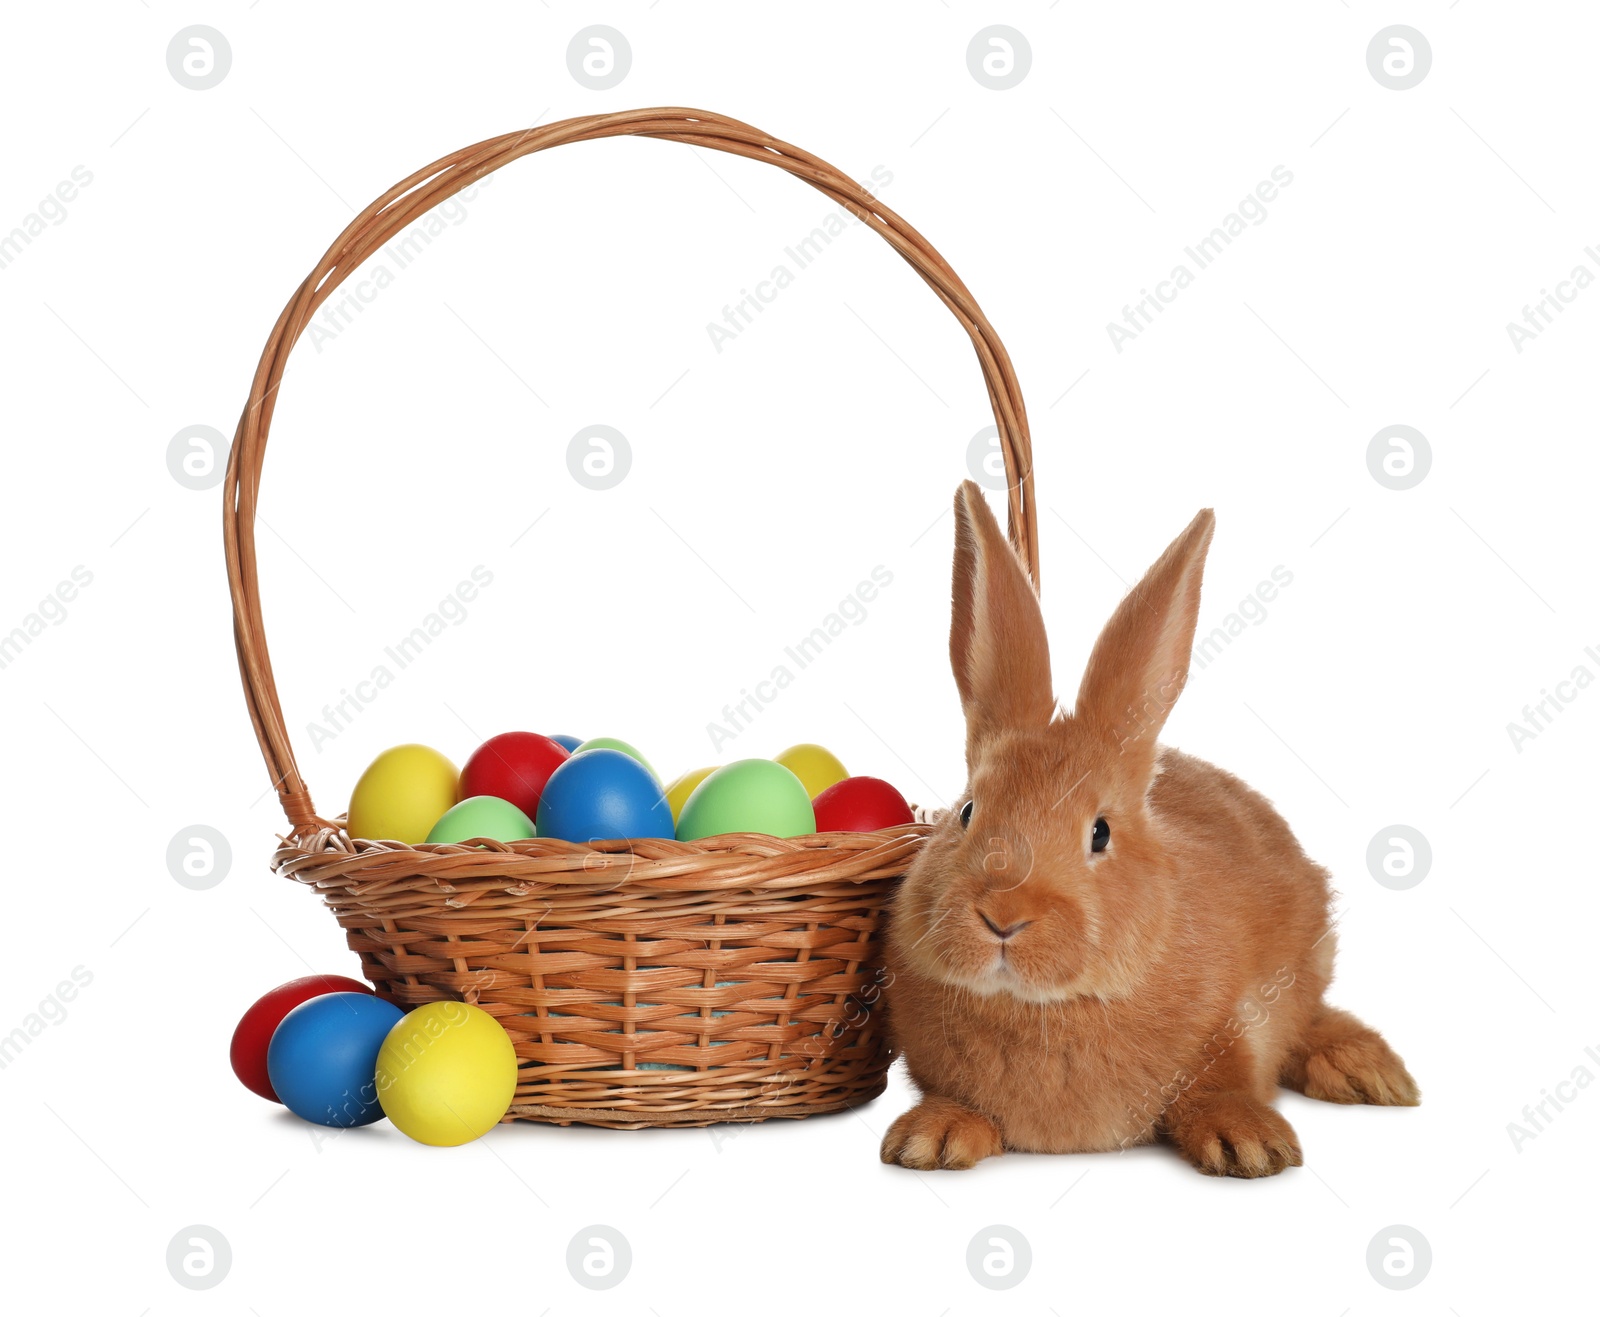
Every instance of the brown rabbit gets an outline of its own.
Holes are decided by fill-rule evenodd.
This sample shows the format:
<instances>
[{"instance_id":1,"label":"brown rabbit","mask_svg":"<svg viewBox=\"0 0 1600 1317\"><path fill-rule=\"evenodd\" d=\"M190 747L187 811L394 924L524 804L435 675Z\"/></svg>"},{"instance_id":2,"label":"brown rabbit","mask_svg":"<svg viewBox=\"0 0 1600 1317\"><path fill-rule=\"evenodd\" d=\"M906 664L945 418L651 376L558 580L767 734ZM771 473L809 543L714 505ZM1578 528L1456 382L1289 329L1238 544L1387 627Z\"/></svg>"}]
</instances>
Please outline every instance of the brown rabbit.
<instances>
[{"instance_id":1,"label":"brown rabbit","mask_svg":"<svg viewBox=\"0 0 1600 1317\"><path fill-rule=\"evenodd\" d=\"M1418 1086L1379 1033L1323 1001L1335 954L1327 873L1307 857L1271 804L1236 777L1155 740L1186 681L1213 514L1202 510L1122 602L1096 643L1071 714L1056 711L1044 624L1033 587L975 484L958 489L950 653L967 723L968 788L928 839L895 898L888 933L888 1021L923 1098L894 1122L882 1144L882 1160L917 1169L966 1168L1005 1149L1040 1152L1105 1151L1167 1138L1201 1172L1248 1177L1270 1175L1303 1161L1294 1130L1271 1105L1278 1084L1329 1102L1416 1105Z\"/></svg>"}]
</instances>

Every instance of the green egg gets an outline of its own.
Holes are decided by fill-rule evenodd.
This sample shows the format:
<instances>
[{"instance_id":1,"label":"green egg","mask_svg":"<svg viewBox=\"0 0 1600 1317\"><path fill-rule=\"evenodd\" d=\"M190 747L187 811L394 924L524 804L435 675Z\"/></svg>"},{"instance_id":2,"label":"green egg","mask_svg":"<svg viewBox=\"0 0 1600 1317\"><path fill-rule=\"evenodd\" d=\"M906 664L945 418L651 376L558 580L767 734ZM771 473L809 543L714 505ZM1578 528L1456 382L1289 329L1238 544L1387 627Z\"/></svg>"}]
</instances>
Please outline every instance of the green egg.
<instances>
[{"instance_id":1,"label":"green egg","mask_svg":"<svg viewBox=\"0 0 1600 1317\"><path fill-rule=\"evenodd\" d=\"M678 840L689 841L734 832L763 833L783 838L815 833L815 816L804 785L792 771L769 759L746 759L723 766L709 775L692 792L683 806L676 833Z\"/></svg>"},{"instance_id":2,"label":"green egg","mask_svg":"<svg viewBox=\"0 0 1600 1317\"><path fill-rule=\"evenodd\" d=\"M436 822L426 838L427 843L437 844L458 843L480 838L506 842L534 837L536 832L534 824L521 809L500 797L481 795L468 798L453 806Z\"/></svg>"},{"instance_id":3,"label":"green egg","mask_svg":"<svg viewBox=\"0 0 1600 1317\"><path fill-rule=\"evenodd\" d=\"M602 736L591 738L579 744L571 753L575 756L588 750L603 749L611 749L616 750L634 759L645 767L660 781L659 776L649 762L637 749L628 743L616 738Z\"/></svg>"}]
</instances>

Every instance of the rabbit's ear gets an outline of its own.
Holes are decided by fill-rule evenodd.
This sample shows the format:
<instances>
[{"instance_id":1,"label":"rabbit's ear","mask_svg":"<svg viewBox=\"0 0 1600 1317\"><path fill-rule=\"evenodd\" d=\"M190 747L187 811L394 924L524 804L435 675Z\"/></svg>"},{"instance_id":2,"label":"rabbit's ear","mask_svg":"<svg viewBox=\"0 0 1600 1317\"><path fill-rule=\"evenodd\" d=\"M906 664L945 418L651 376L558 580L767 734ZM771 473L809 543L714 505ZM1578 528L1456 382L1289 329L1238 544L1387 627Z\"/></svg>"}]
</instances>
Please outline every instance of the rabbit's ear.
<instances>
[{"instance_id":1,"label":"rabbit's ear","mask_svg":"<svg viewBox=\"0 0 1600 1317\"><path fill-rule=\"evenodd\" d=\"M1078 693L1075 716L1114 734L1125 752L1138 749L1153 763L1154 743L1187 680L1199 606L1203 569L1215 522L1214 511L1204 508L1172 543L1120 605L1097 640Z\"/></svg>"},{"instance_id":2,"label":"rabbit's ear","mask_svg":"<svg viewBox=\"0 0 1600 1317\"><path fill-rule=\"evenodd\" d=\"M952 591L951 662L967 721L969 750L980 735L1005 728L1041 727L1049 723L1055 710L1047 639L1037 597L1026 572L975 483L968 481L955 494L955 548Z\"/></svg>"}]
</instances>

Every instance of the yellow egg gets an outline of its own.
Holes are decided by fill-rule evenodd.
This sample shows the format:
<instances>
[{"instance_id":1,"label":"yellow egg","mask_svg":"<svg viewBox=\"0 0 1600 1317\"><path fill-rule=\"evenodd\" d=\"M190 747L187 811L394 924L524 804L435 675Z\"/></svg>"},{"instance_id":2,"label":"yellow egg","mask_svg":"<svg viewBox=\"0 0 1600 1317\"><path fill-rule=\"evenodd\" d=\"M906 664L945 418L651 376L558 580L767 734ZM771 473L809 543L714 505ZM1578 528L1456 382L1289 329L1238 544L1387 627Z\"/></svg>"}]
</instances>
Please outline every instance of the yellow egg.
<instances>
[{"instance_id":1,"label":"yellow egg","mask_svg":"<svg viewBox=\"0 0 1600 1317\"><path fill-rule=\"evenodd\" d=\"M456 766L439 752L417 743L391 748L377 757L361 776L353 792L348 813L348 833L356 839L397 841L410 845L422 843L443 814L456 804L459 776Z\"/></svg>"},{"instance_id":2,"label":"yellow egg","mask_svg":"<svg viewBox=\"0 0 1600 1317\"><path fill-rule=\"evenodd\" d=\"M479 1138L503 1118L515 1095L518 1062L509 1036L496 1019L479 1007L449 999L416 1008L394 1024L379 1049L375 1071L379 1103L391 1122L411 1139L433 1146L456 1146Z\"/></svg>"},{"instance_id":3,"label":"yellow egg","mask_svg":"<svg viewBox=\"0 0 1600 1317\"><path fill-rule=\"evenodd\" d=\"M678 822L683 806L692 792L714 769L710 766L689 771L674 779L665 790L666 799L671 810L674 824Z\"/></svg>"},{"instance_id":4,"label":"yellow egg","mask_svg":"<svg viewBox=\"0 0 1600 1317\"><path fill-rule=\"evenodd\" d=\"M824 747L808 742L790 747L774 757L775 761L790 770L805 786L808 798L813 799L823 791L850 775L840 760Z\"/></svg>"}]
</instances>

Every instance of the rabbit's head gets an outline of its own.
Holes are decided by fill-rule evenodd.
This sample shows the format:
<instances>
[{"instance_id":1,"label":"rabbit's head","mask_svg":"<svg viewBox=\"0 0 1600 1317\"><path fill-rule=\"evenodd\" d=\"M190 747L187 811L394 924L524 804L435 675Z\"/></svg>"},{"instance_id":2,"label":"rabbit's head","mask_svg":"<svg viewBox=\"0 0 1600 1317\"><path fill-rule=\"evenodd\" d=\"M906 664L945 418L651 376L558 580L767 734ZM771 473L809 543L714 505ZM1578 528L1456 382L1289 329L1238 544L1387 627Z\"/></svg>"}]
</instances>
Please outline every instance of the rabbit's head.
<instances>
[{"instance_id":1,"label":"rabbit's head","mask_svg":"<svg viewBox=\"0 0 1600 1317\"><path fill-rule=\"evenodd\" d=\"M1048 646L1035 589L976 485L968 481L957 491L950 656L967 723L968 788L926 842L896 898L891 939L900 961L925 977L987 996L1002 994L1037 1004L1079 997L1119 998L1130 995L1165 942L1179 910L1173 860L1147 798L1161 765L1156 739L1187 678L1206 552L1215 523L1211 510L1201 511L1118 607L1094 647L1072 710L1058 710L1052 687Z\"/></svg>"}]
</instances>

